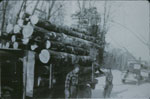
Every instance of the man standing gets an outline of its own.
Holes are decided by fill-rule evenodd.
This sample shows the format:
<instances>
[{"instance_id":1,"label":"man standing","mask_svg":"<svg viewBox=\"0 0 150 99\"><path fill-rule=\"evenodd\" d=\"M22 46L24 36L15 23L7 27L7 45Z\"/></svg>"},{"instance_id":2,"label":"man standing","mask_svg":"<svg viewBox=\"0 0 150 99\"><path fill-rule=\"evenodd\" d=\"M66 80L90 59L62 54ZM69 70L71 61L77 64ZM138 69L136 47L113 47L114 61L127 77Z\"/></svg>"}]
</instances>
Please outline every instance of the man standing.
<instances>
[{"instance_id":1,"label":"man standing","mask_svg":"<svg viewBox=\"0 0 150 99\"><path fill-rule=\"evenodd\" d=\"M78 64L75 64L75 66L73 70L67 74L65 84L65 97L66 99L71 98L77 98L77 92L78 78L78 74L80 69Z\"/></svg>"},{"instance_id":2,"label":"man standing","mask_svg":"<svg viewBox=\"0 0 150 99\"><path fill-rule=\"evenodd\" d=\"M112 80L113 82L113 76L111 70L111 68L108 73L106 75L106 84L104 90L104 98L107 97L107 98L110 97L111 92L113 87Z\"/></svg>"}]
</instances>

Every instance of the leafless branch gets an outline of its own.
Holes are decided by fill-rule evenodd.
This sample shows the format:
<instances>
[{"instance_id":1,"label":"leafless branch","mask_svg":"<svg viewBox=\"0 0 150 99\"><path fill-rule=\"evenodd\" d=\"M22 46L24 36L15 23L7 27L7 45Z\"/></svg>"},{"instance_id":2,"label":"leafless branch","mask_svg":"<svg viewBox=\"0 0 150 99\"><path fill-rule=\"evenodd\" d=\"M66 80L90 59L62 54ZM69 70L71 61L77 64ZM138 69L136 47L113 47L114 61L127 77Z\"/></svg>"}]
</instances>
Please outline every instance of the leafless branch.
<instances>
[{"instance_id":1,"label":"leafless branch","mask_svg":"<svg viewBox=\"0 0 150 99\"><path fill-rule=\"evenodd\" d=\"M50 15L52 16L53 15L62 8L63 5L61 5Z\"/></svg>"},{"instance_id":2,"label":"leafless branch","mask_svg":"<svg viewBox=\"0 0 150 99\"><path fill-rule=\"evenodd\" d=\"M26 4L27 0L23 0L19 11L17 14L16 23L18 21L19 17L19 16L21 12L24 8L25 5L26 7Z\"/></svg>"},{"instance_id":3,"label":"leafless branch","mask_svg":"<svg viewBox=\"0 0 150 99\"><path fill-rule=\"evenodd\" d=\"M39 3L39 0L36 2L36 4L33 10L32 15L35 13L35 9L36 9Z\"/></svg>"},{"instance_id":4,"label":"leafless branch","mask_svg":"<svg viewBox=\"0 0 150 99\"><path fill-rule=\"evenodd\" d=\"M48 15L48 19L50 19L52 10L55 4L55 0L52 0L52 2L49 8ZM49 3L50 5L50 2Z\"/></svg>"}]
</instances>

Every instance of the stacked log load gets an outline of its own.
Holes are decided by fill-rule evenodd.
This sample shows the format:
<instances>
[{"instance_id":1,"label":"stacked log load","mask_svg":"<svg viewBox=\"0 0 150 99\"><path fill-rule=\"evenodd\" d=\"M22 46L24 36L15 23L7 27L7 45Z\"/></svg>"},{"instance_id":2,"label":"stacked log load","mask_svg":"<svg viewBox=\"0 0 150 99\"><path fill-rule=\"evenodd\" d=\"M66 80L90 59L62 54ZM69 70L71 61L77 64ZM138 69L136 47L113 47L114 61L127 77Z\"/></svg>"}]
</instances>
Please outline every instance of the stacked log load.
<instances>
[{"instance_id":1,"label":"stacked log load","mask_svg":"<svg viewBox=\"0 0 150 99\"><path fill-rule=\"evenodd\" d=\"M87 73L89 74L90 73L91 75L92 67L93 57L91 57L91 49L96 49L98 50L103 48L103 42L96 37L90 35L84 31L81 31L77 29L70 28L66 26L57 26L53 24L48 21L39 19L38 16L25 14L24 18L19 18L17 22L18 23L14 25L9 23L7 26L6 33L0 37L0 48L9 48L26 50L30 50L36 52L37 57L41 64L47 65L49 64L53 64L53 67L56 72L60 74L63 73L67 73L72 69L74 64L77 63L82 67L82 74L84 74L83 79L82 77L83 82L86 82L85 77ZM90 79L91 76L87 75Z\"/></svg>"}]
</instances>

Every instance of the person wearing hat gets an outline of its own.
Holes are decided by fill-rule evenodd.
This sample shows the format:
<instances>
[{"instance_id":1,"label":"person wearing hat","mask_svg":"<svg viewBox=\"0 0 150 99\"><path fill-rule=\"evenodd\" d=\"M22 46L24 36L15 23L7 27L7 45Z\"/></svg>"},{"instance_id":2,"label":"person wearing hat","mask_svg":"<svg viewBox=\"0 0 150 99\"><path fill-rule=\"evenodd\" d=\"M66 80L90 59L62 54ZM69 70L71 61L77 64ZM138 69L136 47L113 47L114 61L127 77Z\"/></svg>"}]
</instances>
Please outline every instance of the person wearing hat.
<instances>
[{"instance_id":1,"label":"person wearing hat","mask_svg":"<svg viewBox=\"0 0 150 99\"><path fill-rule=\"evenodd\" d=\"M70 72L67 74L65 82L65 97L66 99L71 98L77 98L77 93L78 89L77 91L78 87L77 89L78 83L78 75L80 68L79 69L79 64L75 64L74 67L74 69Z\"/></svg>"}]
</instances>

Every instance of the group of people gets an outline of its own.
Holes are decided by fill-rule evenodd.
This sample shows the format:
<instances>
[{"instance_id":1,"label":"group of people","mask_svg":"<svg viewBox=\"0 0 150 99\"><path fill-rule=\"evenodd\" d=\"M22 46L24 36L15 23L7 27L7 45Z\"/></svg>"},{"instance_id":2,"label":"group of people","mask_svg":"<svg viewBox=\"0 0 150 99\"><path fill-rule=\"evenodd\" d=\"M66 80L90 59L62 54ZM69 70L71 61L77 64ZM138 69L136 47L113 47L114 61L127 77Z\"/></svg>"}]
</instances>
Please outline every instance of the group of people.
<instances>
[{"instance_id":1,"label":"group of people","mask_svg":"<svg viewBox=\"0 0 150 99\"><path fill-rule=\"evenodd\" d=\"M74 69L70 72L67 74L65 82L65 91L64 91L65 93L65 97L66 99L71 98L77 98L78 90L78 80L79 74L78 76L80 69L80 68L79 64L75 64L74 67ZM113 76L110 68L109 71L106 73L104 73L106 77L106 83L105 85L103 94L104 98L109 98L113 87L113 82L112 84L113 78Z\"/></svg>"}]
</instances>

